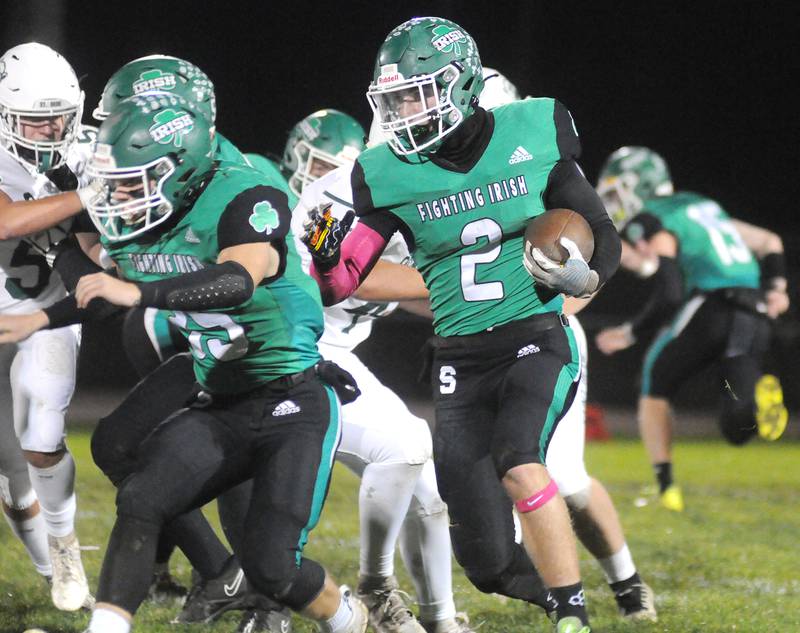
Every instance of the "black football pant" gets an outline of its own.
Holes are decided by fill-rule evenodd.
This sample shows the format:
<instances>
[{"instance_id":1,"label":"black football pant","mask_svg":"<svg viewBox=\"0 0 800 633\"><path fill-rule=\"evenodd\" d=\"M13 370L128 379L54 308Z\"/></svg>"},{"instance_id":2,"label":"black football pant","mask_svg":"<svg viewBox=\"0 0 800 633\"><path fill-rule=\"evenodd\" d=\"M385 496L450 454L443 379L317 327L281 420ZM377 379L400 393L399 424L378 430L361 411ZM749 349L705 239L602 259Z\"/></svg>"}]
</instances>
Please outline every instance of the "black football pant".
<instances>
[{"instance_id":1,"label":"black football pant","mask_svg":"<svg viewBox=\"0 0 800 633\"><path fill-rule=\"evenodd\" d=\"M140 381L114 411L100 420L92 436L91 444L93 459L115 486L119 487L136 469L141 448L145 440L162 421L188 403L195 393L196 387L191 357L187 354L179 354L169 359ZM229 553L199 510L193 510L165 525L163 541L169 544L156 560L167 561L172 543L177 544L187 557L194 569L204 578L212 578L218 575L229 557Z\"/></svg>"},{"instance_id":2,"label":"black football pant","mask_svg":"<svg viewBox=\"0 0 800 633\"><path fill-rule=\"evenodd\" d=\"M260 592L298 611L304 608L321 592L325 573L319 564L301 555L309 532L317 522L327 492L333 461L340 437L339 402L331 388L322 384L311 371L303 382L292 387L270 386L228 399L220 398L201 409L198 404L178 412L157 428L142 444L135 472L121 483L117 499L117 518L103 564L97 598L134 613L147 593L153 569L158 537L162 527L189 510L202 506L225 490L253 478L253 490L241 541L236 552L249 582Z\"/></svg>"},{"instance_id":3,"label":"black football pant","mask_svg":"<svg viewBox=\"0 0 800 633\"><path fill-rule=\"evenodd\" d=\"M642 383L642 394L671 400L684 382L709 366L716 366L719 371L719 388L722 398L719 424L723 437L733 445L744 444L756 434L755 409L755 386L762 373L763 358L769 346L770 328L768 318L741 307L725 296L725 291L718 291L712 294L695 296L684 305L668 327L654 340L645 356Z\"/></svg>"},{"instance_id":4,"label":"black football pant","mask_svg":"<svg viewBox=\"0 0 800 633\"><path fill-rule=\"evenodd\" d=\"M432 379L436 409L436 424L433 435L434 460L440 493L448 506L454 554L470 580L481 591L501 594L535 603L550 611L555 608L522 545L515 544L511 502L500 479L511 467L531 463L544 463L548 444L563 413L567 411L574 396L580 369L579 353L574 336L564 319L553 313L547 313L474 335L436 339Z\"/></svg>"}]
</instances>

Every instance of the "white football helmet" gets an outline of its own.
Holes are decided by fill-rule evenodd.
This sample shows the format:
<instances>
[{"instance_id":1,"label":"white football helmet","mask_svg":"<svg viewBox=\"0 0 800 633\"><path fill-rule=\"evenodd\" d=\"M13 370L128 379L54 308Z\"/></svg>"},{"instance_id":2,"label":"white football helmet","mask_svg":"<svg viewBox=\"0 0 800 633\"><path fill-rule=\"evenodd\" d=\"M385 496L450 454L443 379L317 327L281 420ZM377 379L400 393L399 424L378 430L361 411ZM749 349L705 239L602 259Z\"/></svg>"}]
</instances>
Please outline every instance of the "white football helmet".
<instances>
[{"instance_id":1,"label":"white football helmet","mask_svg":"<svg viewBox=\"0 0 800 633\"><path fill-rule=\"evenodd\" d=\"M490 109L522 99L515 85L506 78L505 76L495 69L483 66L483 72L484 86L482 91L479 96L479 105L486 110Z\"/></svg>"},{"instance_id":2,"label":"white football helmet","mask_svg":"<svg viewBox=\"0 0 800 633\"><path fill-rule=\"evenodd\" d=\"M76 138L80 127L84 96L75 73L69 63L58 53L47 46L33 42L12 47L0 59L0 147L9 153L27 168L42 172L64 163L69 145Z\"/></svg>"}]
</instances>

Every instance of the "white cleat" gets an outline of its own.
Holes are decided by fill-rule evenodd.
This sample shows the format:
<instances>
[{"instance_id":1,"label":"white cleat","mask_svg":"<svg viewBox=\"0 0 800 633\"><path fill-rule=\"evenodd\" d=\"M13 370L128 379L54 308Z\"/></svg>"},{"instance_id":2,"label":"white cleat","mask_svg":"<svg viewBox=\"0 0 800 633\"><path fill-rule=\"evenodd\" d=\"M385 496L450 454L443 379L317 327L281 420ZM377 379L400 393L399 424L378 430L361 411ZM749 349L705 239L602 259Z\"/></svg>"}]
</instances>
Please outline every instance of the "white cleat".
<instances>
[{"instance_id":1,"label":"white cleat","mask_svg":"<svg viewBox=\"0 0 800 633\"><path fill-rule=\"evenodd\" d=\"M369 620L369 613L366 604L358 597L354 595L346 585L341 585L340 590L342 595L342 599L347 601L351 608L353 616L346 629L346 633L365 633Z\"/></svg>"},{"instance_id":2,"label":"white cleat","mask_svg":"<svg viewBox=\"0 0 800 633\"><path fill-rule=\"evenodd\" d=\"M359 586L357 594L359 599L366 605L369 613L369 622L376 633L425 633L424 629L418 621L409 607L410 599L407 593L400 590L397 581L393 575L384 579L379 586L368 587L362 582Z\"/></svg>"},{"instance_id":3,"label":"white cleat","mask_svg":"<svg viewBox=\"0 0 800 633\"><path fill-rule=\"evenodd\" d=\"M55 537L48 534L48 541L53 572L52 580L51 593L53 604L59 609L65 611L76 611L82 608L90 608L94 604L94 600L90 593L87 581L81 560L78 540L74 532L64 537Z\"/></svg>"}]
</instances>

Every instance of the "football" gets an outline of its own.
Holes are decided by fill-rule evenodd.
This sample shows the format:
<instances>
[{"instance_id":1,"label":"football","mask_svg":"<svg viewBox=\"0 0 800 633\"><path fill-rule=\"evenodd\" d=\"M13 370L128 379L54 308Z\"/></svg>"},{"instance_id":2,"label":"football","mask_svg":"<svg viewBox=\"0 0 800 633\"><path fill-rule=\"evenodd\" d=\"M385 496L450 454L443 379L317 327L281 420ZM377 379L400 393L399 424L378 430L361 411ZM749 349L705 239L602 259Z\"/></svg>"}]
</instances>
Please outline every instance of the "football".
<instances>
[{"instance_id":1,"label":"football","mask_svg":"<svg viewBox=\"0 0 800 633\"><path fill-rule=\"evenodd\" d=\"M586 261L590 260L594 250L594 240L591 228L583 216L572 210L563 208L549 209L531 220L527 225L524 236L524 246L527 254L533 248L539 248L544 255L557 262L564 263L568 257L568 252L560 243L561 237L566 237L575 243Z\"/></svg>"}]
</instances>

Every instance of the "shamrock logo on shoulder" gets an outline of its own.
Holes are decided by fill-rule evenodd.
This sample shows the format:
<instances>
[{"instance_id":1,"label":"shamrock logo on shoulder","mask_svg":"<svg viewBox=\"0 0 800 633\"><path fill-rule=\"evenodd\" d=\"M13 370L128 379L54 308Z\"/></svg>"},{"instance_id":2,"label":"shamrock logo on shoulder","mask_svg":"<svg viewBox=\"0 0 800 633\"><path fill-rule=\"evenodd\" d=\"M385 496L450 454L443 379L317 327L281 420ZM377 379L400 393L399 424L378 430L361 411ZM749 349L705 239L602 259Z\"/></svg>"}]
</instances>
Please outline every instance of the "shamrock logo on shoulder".
<instances>
[{"instance_id":1,"label":"shamrock logo on shoulder","mask_svg":"<svg viewBox=\"0 0 800 633\"><path fill-rule=\"evenodd\" d=\"M264 233L269 236L279 225L279 218L277 210L273 207L269 201L260 201L254 205L252 213L248 221L255 231Z\"/></svg>"}]
</instances>

